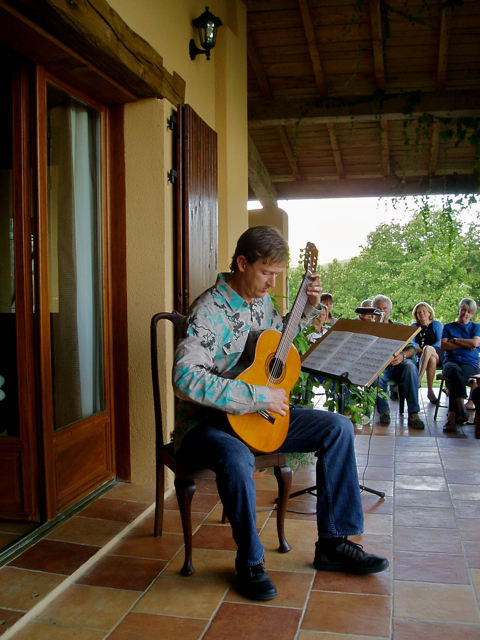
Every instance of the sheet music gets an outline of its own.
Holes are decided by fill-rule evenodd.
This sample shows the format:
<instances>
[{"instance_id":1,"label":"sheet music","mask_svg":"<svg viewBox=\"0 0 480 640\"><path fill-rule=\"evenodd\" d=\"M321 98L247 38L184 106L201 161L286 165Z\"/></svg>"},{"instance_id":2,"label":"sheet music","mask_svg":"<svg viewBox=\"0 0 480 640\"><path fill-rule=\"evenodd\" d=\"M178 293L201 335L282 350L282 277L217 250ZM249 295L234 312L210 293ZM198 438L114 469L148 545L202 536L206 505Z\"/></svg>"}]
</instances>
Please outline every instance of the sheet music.
<instances>
[{"instance_id":1,"label":"sheet music","mask_svg":"<svg viewBox=\"0 0 480 640\"><path fill-rule=\"evenodd\" d=\"M315 349L303 363L305 366L321 371L326 371L325 367L327 363L340 347L348 341L354 334L350 332L345 332L330 332L322 342L319 348Z\"/></svg>"},{"instance_id":2,"label":"sheet music","mask_svg":"<svg viewBox=\"0 0 480 640\"><path fill-rule=\"evenodd\" d=\"M395 352L403 346L404 342L400 340L380 338L373 335L356 333L344 331L331 331L311 354L303 361L302 366L320 372L337 376L345 375L351 383L360 386L364 386L381 371L388 360Z\"/></svg>"}]
</instances>

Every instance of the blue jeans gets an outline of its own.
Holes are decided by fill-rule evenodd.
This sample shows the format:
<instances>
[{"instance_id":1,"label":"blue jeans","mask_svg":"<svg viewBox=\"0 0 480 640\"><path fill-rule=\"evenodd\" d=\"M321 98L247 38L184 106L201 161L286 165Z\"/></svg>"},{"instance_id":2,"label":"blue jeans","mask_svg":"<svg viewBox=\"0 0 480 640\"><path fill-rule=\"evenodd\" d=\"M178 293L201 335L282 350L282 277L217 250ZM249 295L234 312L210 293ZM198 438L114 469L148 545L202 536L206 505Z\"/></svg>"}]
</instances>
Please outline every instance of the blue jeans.
<instances>
[{"instance_id":1,"label":"blue jeans","mask_svg":"<svg viewBox=\"0 0 480 640\"><path fill-rule=\"evenodd\" d=\"M451 361L448 361L443 364L442 374L449 378L449 412L456 412L460 409L457 404L457 398L461 398L465 399L467 396L466 387L469 377L478 373L478 368L468 363L459 363Z\"/></svg>"},{"instance_id":2,"label":"blue jeans","mask_svg":"<svg viewBox=\"0 0 480 640\"><path fill-rule=\"evenodd\" d=\"M290 428L286 439L279 452L315 452L318 457L316 468L317 498L317 523L319 537L336 537L360 535L363 531L363 515L354 448L354 435L352 423L345 416L317 410L293 409L290 414ZM186 434L178 454L179 460L188 463L201 459L216 473L217 487L238 548L237 555L238 561L253 566L261 562L264 556L264 550L256 528L256 486L251 474L255 469L254 456L232 431L225 414L219 411L212 411L209 423L195 427Z\"/></svg>"},{"instance_id":3,"label":"blue jeans","mask_svg":"<svg viewBox=\"0 0 480 640\"><path fill-rule=\"evenodd\" d=\"M399 383L403 383L404 392L409 414L418 413L420 409L418 401L419 378L416 364L411 359L408 359L395 366L390 365L385 368L382 375L373 383L373 387L377 386L386 393L387 389L388 381L392 379ZM378 397L377 402L378 413L383 414L389 411L389 404L387 399Z\"/></svg>"}]
</instances>

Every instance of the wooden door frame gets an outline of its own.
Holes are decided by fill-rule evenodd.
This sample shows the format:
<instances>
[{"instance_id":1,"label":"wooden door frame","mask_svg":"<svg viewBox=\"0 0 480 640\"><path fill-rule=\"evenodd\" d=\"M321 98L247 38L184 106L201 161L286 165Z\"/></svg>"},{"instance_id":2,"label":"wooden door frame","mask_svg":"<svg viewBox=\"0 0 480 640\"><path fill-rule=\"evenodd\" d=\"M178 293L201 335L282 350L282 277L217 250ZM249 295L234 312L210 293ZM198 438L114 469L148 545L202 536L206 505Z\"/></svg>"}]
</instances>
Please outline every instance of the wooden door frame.
<instances>
[{"instance_id":1,"label":"wooden door frame","mask_svg":"<svg viewBox=\"0 0 480 640\"><path fill-rule=\"evenodd\" d=\"M111 314L110 226L108 176L107 108L46 71L41 65L36 66L36 157L37 225L38 268L36 294L38 315L39 347L39 381L41 440L43 455L43 478L45 493L45 518L51 521L60 512L115 475L114 440L113 389L111 359L112 355L111 342L112 331ZM101 118L101 170L102 262L102 276L104 339L105 411L54 432L52 367L51 354L49 274L48 252L46 240L48 236L47 147L47 86L48 82L98 110ZM82 437L86 436L89 426L99 433L104 427L106 438L106 467L105 472L88 479L86 483L74 485L69 495L63 495L56 481L56 455L66 446L74 447ZM108 420L113 424L108 428Z\"/></svg>"}]
</instances>

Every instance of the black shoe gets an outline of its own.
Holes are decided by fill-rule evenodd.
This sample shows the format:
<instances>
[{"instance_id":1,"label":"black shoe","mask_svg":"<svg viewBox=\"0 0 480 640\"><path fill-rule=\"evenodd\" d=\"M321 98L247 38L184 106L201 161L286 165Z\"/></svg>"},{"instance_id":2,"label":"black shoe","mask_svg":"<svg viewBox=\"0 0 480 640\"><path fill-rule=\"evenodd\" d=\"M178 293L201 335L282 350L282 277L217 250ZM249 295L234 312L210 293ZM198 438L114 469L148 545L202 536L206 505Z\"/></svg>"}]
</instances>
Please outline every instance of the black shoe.
<instances>
[{"instance_id":1,"label":"black shoe","mask_svg":"<svg viewBox=\"0 0 480 640\"><path fill-rule=\"evenodd\" d=\"M408 426L417 429L425 429L425 425L423 421L418 417L418 413L413 413L408 415Z\"/></svg>"},{"instance_id":2,"label":"black shoe","mask_svg":"<svg viewBox=\"0 0 480 640\"><path fill-rule=\"evenodd\" d=\"M468 422L468 417L467 412L463 410L456 413L455 423L458 424L464 424Z\"/></svg>"},{"instance_id":3,"label":"black shoe","mask_svg":"<svg viewBox=\"0 0 480 640\"><path fill-rule=\"evenodd\" d=\"M314 566L317 570L324 571L338 571L359 574L369 574L381 572L388 568L389 564L387 559L371 554L364 553L362 546L354 543L344 537L339 545L335 548L331 550L325 549L324 544L321 546L317 541L314 562Z\"/></svg>"},{"instance_id":4,"label":"black shoe","mask_svg":"<svg viewBox=\"0 0 480 640\"><path fill-rule=\"evenodd\" d=\"M390 411L388 411L383 414L380 415L380 423L383 424L387 425L391 423Z\"/></svg>"},{"instance_id":5,"label":"black shoe","mask_svg":"<svg viewBox=\"0 0 480 640\"><path fill-rule=\"evenodd\" d=\"M278 593L276 588L265 569L264 562L253 566L248 566L241 564L236 561L237 576L235 586L236 590L242 595L250 599L264 601L271 600L277 597Z\"/></svg>"}]
</instances>

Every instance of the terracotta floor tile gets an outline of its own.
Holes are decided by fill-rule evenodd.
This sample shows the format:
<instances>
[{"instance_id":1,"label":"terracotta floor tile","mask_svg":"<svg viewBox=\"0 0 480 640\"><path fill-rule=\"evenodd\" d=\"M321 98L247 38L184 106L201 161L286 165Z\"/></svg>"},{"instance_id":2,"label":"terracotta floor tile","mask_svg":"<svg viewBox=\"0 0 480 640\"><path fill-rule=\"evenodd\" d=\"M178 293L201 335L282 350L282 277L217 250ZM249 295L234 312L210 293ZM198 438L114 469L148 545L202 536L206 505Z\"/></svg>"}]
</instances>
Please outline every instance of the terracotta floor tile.
<instances>
[{"instance_id":1,"label":"terracotta floor tile","mask_svg":"<svg viewBox=\"0 0 480 640\"><path fill-rule=\"evenodd\" d=\"M416 553L400 551L395 551L395 580L401 580L418 581L425 582L455 584L470 584L467 566L463 555L428 553Z\"/></svg>"},{"instance_id":2,"label":"terracotta floor tile","mask_svg":"<svg viewBox=\"0 0 480 640\"><path fill-rule=\"evenodd\" d=\"M217 582L197 579L193 577L189 579L161 576L134 607L133 612L165 615L180 616L199 619L210 619L222 601L227 591L230 587L230 582Z\"/></svg>"},{"instance_id":3,"label":"terracotta floor tile","mask_svg":"<svg viewBox=\"0 0 480 640\"><path fill-rule=\"evenodd\" d=\"M300 631L298 636L298 640L379 640L379 637L367 636L363 636L347 634L340 634L322 633L320 634L316 632L306 631ZM390 640L388 637L383 640Z\"/></svg>"},{"instance_id":4,"label":"terracotta floor tile","mask_svg":"<svg viewBox=\"0 0 480 640\"><path fill-rule=\"evenodd\" d=\"M112 555L126 556L147 558L170 561L183 545L183 536L178 534L165 533L161 536L157 537L153 537L153 532L149 532L138 529L134 529L112 549Z\"/></svg>"},{"instance_id":5,"label":"terracotta floor tile","mask_svg":"<svg viewBox=\"0 0 480 640\"><path fill-rule=\"evenodd\" d=\"M33 570L66 575L71 575L75 571L99 550L99 547L44 539L40 541L10 562L9 566Z\"/></svg>"},{"instance_id":6,"label":"terracotta floor tile","mask_svg":"<svg viewBox=\"0 0 480 640\"><path fill-rule=\"evenodd\" d=\"M294 640L301 616L301 610L281 608L273 606L261 606L261 615L259 615L260 606L234 603L223 603L203 638L207 640L223 640L232 636L232 631L236 640L264 640L268 638L275 638L275 640Z\"/></svg>"},{"instance_id":7,"label":"terracotta floor tile","mask_svg":"<svg viewBox=\"0 0 480 640\"><path fill-rule=\"evenodd\" d=\"M397 475L396 478L396 489L431 491L447 491L447 485L443 477L427 476L415 475L417 476Z\"/></svg>"},{"instance_id":8,"label":"terracotta floor tile","mask_svg":"<svg viewBox=\"0 0 480 640\"><path fill-rule=\"evenodd\" d=\"M315 550L314 544L300 544L297 542L288 553L281 553L277 550L279 544L267 541L264 542L265 554L265 564L268 571L287 571L303 573L312 573L314 569L313 566L313 561Z\"/></svg>"},{"instance_id":9,"label":"terracotta floor tile","mask_svg":"<svg viewBox=\"0 0 480 640\"><path fill-rule=\"evenodd\" d=\"M477 599L480 600L480 570L474 569L472 569L471 572L472 578L476 593L477 593Z\"/></svg>"},{"instance_id":10,"label":"terracotta floor tile","mask_svg":"<svg viewBox=\"0 0 480 640\"><path fill-rule=\"evenodd\" d=\"M14 635L15 640L104 640L106 632L93 630L69 627L64 627L36 622L28 624L25 628Z\"/></svg>"},{"instance_id":11,"label":"terracotta floor tile","mask_svg":"<svg viewBox=\"0 0 480 640\"><path fill-rule=\"evenodd\" d=\"M159 575L166 565L166 561L118 556L108 555L97 563L85 573L76 583L93 586L112 588L135 591L145 591Z\"/></svg>"},{"instance_id":12,"label":"terracotta floor tile","mask_svg":"<svg viewBox=\"0 0 480 640\"><path fill-rule=\"evenodd\" d=\"M195 480L196 488L196 492L204 494L213 494L218 496L218 491L215 476L210 478L199 478Z\"/></svg>"},{"instance_id":13,"label":"terracotta floor tile","mask_svg":"<svg viewBox=\"0 0 480 640\"><path fill-rule=\"evenodd\" d=\"M464 542L464 546L466 555L467 563L470 568L480 569L480 543L474 542Z\"/></svg>"},{"instance_id":14,"label":"terracotta floor tile","mask_svg":"<svg viewBox=\"0 0 480 640\"><path fill-rule=\"evenodd\" d=\"M442 464L424 463L398 462L395 467L395 473L398 475L405 475L410 476L418 474L424 476L442 477L444 476Z\"/></svg>"},{"instance_id":15,"label":"terracotta floor tile","mask_svg":"<svg viewBox=\"0 0 480 640\"><path fill-rule=\"evenodd\" d=\"M13 610L0 608L0 637L24 615L24 612L14 611Z\"/></svg>"},{"instance_id":16,"label":"terracotta floor tile","mask_svg":"<svg viewBox=\"0 0 480 640\"><path fill-rule=\"evenodd\" d=\"M80 515L84 517L130 523L147 509L150 503L132 502L132 501L101 497L81 511Z\"/></svg>"},{"instance_id":17,"label":"terracotta floor tile","mask_svg":"<svg viewBox=\"0 0 480 640\"><path fill-rule=\"evenodd\" d=\"M236 552L237 546L232 537L232 531L230 526L209 525L204 524L193 537L192 545L194 549L220 549L234 551Z\"/></svg>"},{"instance_id":18,"label":"terracotta floor tile","mask_svg":"<svg viewBox=\"0 0 480 640\"><path fill-rule=\"evenodd\" d=\"M166 533L172 533L183 534L183 530L179 511L165 510L163 520L163 531ZM140 522L135 528L141 530L146 531L153 535L155 514L153 510L149 515ZM200 513L192 512L192 530L195 531L205 519L205 513Z\"/></svg>"},{"instance_id":19,"label":"terracotta floor tile","mask_svg":"<svg viewBox=\"0 0 480 640\"><path fill-rule=\"evenodd\" d=\"M298 540L305 544L309 542L314 545L318 538L317 525L316 521L305 521L289 519L285 519L285 536L287 540ZM277 524L277 518L271 518L264 527L261 533L261 538L262 542L278 543Z\"/></svg>"},{"instance_id":20,"label":"terracotta floor tile","mask_svg":"<svg viewBox=\"0 0 480 640\"><path fill-rule=\"evenodd\" d=\"M476 472L479 467L479 461L476 459L463 459L459 456L460 457L454 456L456 457L447 457L443 458L443 465L446 471L471 471Z\"/></svg>"},{"instance_id":21,"label":"terracotta floor tile","mask_svg":"<svg viewBox=\"0 0 480 640\"><path fill-rule=\"evenodd\" d=\"M303 630L362 635L388 637L390 633L391 605L391 598L382 596L322 592L314 591L311 595L302 624Z\"/></svg>"},{"instance_id":22,"label":"terracotta floor tile","mask_svg":"<svg viewBox=\"0 0 480 640\"><path fill-rule=\"evenodd\" d=\"M361 594L380 595L390 596L392 593L392 577L391 568L383 572L375 574L362 576L337 572L329 572L317 571L313 585L313 590L318 591L340 592Z\"/></svg>"},{"instance_id":23,"label":"terracotta floor tile","mask_svg":"<svg viewBox=\"0 0 480 640\"><path fill-rule=\"evenodd\" d=\"M394 528L395 536L395 550L426 552L432 552L446 554L462 554L462 548L460 538L457 531L453 529L430 528L410 527L396 527Z\"/></svg>"},{"instance_id":24,"label":"terracotta floor tile","mask_svg":"<svg viewBox=\"0 0 480 640\"><path fill-rule=\"evenodd\" d=\"M142 485L127 483L120 483L113 488L106 494L101 497L108 498L112 498L122 500L132 501L142 503L152 504L155 500L155 485Z\"/></svg>"},{"instance_id":25,"label":"terracotta floor tile","mask_svg":"<svg viewBox=\"0 0 480 640\"><path fill-rule=\"evenodd\" d=\"M270 507L273 508L275 504L275 500L277 499L278 495L278 491L268 490L258 490L257 488L256 495L256 499L257 509L260 508Z\"/></svg>"},{"instance_id":26,"label":"terracotta floor tile","mask_svg":"<svg viewBox=\"0 0 480 640\"><path fill-rule=\"evenodd\" d=\"M78 516L69 519L63 524L57 527L47 535L45 539L56 540L100 547L104 546L125 528L125 524L121 522L116 522L109 520L102 520Z\"/></svg>"},{"instance_id":27,"label":"terracotta floor tile","mask_svg":"<svg viewBox=\"0 0 480 640\"><path fill-rule=\"evenodd\" d=\"M236 575L235 562L236 552L220 550L209 550L200 549L194 550L192 561L195 571L194 575L196 579L203 579L231 583ZM169 576L180 577L180 571L183 565L184 559L183 551L175 557L172 562L167 565L162 575ZM191 578L185 578L186 581Z\"/></svg>"},{"instance_id":28,"label":"terracotta floor tile","mask_svg":"<svg viewBox=\"0 0 480 640\"><path fill-rule=\"evenodd\" d=\"M362 504L364 513L373 513L393 515L393 497L388 496L384 498L381 498L373 494L363 491L361 495Z\"/></svg>"},{"instance_id":29,"label":"terracotta floor tile","mask_svg":"<svg viewBox=\"0 0 480 640\"><path fill-rule=\"evenodd\" d=\"M434 622L394 619L393 624L393 640L452 640L452 638L457 638L463 640L477 640L480 636L480 625L473 625L438 622Z\"/></svg>"},{"instance_id":30,"label":"terracotta floor tile","mask_svg":"<svg viewBox=\"0 0 480 640\"><path fill-rule=\"evenodd\" d=\"M359 536L355 536L350 538L355 543L363 545L365 551L382 557L386 557L391 563L393 558L393 542L391 536L373 535L366 533Z\"/></svg>"},{"instance_id":31,"label":"terracotta floor tile","mask_svg":"<svg viewBox=\"0 0 480 640\"><path fill-rule=\"evenodd\" d=\"M449 486L452 499L463 500L467 500L480 501L480 486L471 485L467 484L450 484Z\"/></svg>"},{"instance_id":32,"label":"terracotta floor tile","mask_svg":"<svg viewBox=\"0 0 480 640\"><path fill-rule=\"evenodd\" d=\"M406 582L394 580L395 618L403 618L470 623L480 624L480 619L477 611L472 586Z\"/></svg>"},{"instance_id":33,"label":"terracotta floor tile","mask_svg":"<svg viewBox=\"0 0 480 640\"><path fill-rule=\"evenodd\" d=\"M388 515L365 513L364 516L364 530L366 534L383 535L392 535L393 525L393 515Z\"/></svg>"},{"instance_id":34,"label":"terracotta floor tile","mask_svg":"<svg viewBox=\"0 0 480 640\"><path fill-rule=\"evenodd\" d=\"M466 470L450 470L446 469L446 475L445 473L448 484L469 484L480 485L480 471ZM480 467L480 459L478 463Z\"/></svg>"},{"instance_id":35,"label":"terracotta floor tile","mask_svg":"<svg viewBox=\"0 0 480 640\"><path fill-rule=\"evenodd\" d=\"M7 566L0 569L0 607L24 611L28 611L62 582L64 578L58 575L14 568Z\"/></svg>"},{"instance_id":36,"label":"terracotta floor tile","mask_svg":"<svg viewBox=\"0 0 480 640\"><path fill-rule=\"evenodd\" d=\"M72 585L39 614L37 620L51 624L109 631L115 627L131 608L139 596L138 592L77 585Z\"/></svg>"},{"instance_id":37,"label":"terracotta floor tile","mask_svg":"<svg viewBox=\"0 0 480 640\"><path fill-rule=\"evenodd\" d=\"M277 588L278 596L275 600L269 603L275 607L288 607L292 608L303 609L311 586L312 576L308 574L290 572L268 571L269 575ZM234 587L231 587L226 596L224 601L250 604L254 604L252 601L244 597L237 592ZM266 603L255 603L263 605Z\"/></svg>"},{"instance_id":38,"label":"terracotta floor tile","mask_svg":"<svg viewBox=\"0 0 480 640\"><path fill-rule=\"evenodd\" d=\"M455 512L456 517L464 519L471 518L480 518L480 501L458 500L453 500L453 505Z\"/></svg>"},{"instance_id":39,"label":"terracotta floor tile","mask_svg":"<svg viewBox=\"0 0 480 640\"><path fill-rule=\"evenodd\" d=\"M462 539L465 541L471 541L480 542L480 518L475 519L458 519L458 525Z\"/></svg>"},{"instance_id":40,"label":"terracotta floor tile","mask_svg":"<svg viewBox=\"0 0 480 640\"><path fill-rule=\"evenodd\" d=\"M356 454L357 467L364 468L367 464L371 467L381 467L394 468L394 455L369 455L367 459L367 454Z\"/></svg>"},{"instance_id":41,"label":"terracotta floor tile","mask_svg":"<svg viewBox=\"0 0 480 640\"><path fill-rule=\"evenodd\" d=\"M416 507L412 506L406 507L398 506L395 510L395 525L403 527L418 527L450 529L455 529L457 525L455 519L453 509Z\"/></svg>"},{"instance_id":42,"label":"terracotta floor tile","mask_svg":"<svg viewBox=\"0 0 480 640\"><path fill-rule=\"evenodd\" d=\"M395 506L433 507L444 508L451 507L451 503L450 498L447 492L440 491L417 490L396 488L395 495Z\"/></svg>"},{"instance_id":43,"label":"terracotta floor tile","mask_svg":"<svg viewBox=\"0 0 480 640\"><path fill-rule=\"evenodd\" d=\"M362 480L372 480L393 481L394 472L393 468L389 467L381 467L377 466L373 467L368 466L365 470L363 466L358 468L358 473L360 481L363 484Z\"/></svg>"},{"instance_id":44,"label":"terracotta floor tile","mask_svg":"<svg viewBox=\"0 0 480 640\"><path fill-rule=\"evenodd\" d=\"M415 451L410 449L408 450L398 449L395 456L397 463L406 463L408 462L417 464L423 464L427 463L432 464L440 464L441 460L440 455L436 450L429 450Z\"/></svg>"},{"instance_id":45,"label":"terracotta floor tile","mask_svg":"<svg viewBox=\"0 0 480 640\"><path fill-rule=\"evenodd\" d=\"M386 497L393 497L393 490L394 486L393 482L382 480L373 480L373 479L362 481L362 477L359 473L359 480L360 484L369 488L385 493Z\"/></svg>"},{"instance_id":46,"label":"terracotta floor tile","mask_svg":"<svg viewBox=\"0 0 480 640\"><path fill-rule=\"evenodd\" d=\"M196 491L192 501L192 511L200 513L208 513L216 506L219 501L218 495L210 494L203 494ZM165 502L165 509L170 510L178 510L178 503L175 495L171 495Z\"/></svg>"},{"instance_id":47,"label":"terracotta floor tile","mask_svg":"<svg viewBox=\"0 0 480 640\"><path fill-rule=\"evenodd\" d=\"M135 613L129 613L126 617L112 634L108 636L108 640L148 640L156 638L163 640L199 640L207 625L206 620L199 620Z\"/></svg>"}]
</instances>

